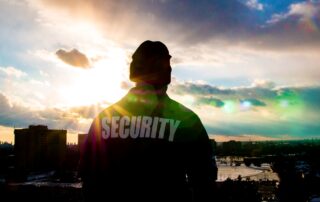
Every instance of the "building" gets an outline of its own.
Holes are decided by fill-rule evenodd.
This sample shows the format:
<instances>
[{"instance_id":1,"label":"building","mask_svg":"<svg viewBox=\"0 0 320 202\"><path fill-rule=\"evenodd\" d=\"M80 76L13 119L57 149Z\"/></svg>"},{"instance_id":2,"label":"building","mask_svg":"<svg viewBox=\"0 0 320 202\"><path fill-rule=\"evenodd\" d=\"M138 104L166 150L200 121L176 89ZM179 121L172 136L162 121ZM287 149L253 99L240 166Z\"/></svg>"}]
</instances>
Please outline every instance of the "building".
<instances>
[{"instance_id":1,"label":"building","mask_svg":"<svg viewBox=\"0 0 320 202\"><path fill-rule=\"evenodd\" d=\"M84 145L87 135L87 134L78 134L78 146L80 154L81 156L83 152L83 150Z\"/></svg>"},{"instance_id":2,"label":"building","mask_svg":"<svg viewBox=\"0 0 320 202\"><path fill-rule=\"evenodd\" d=\"M50 129L46 126L40 125L35 126L30 124L29 128L21 129L14 129L15 138L14 153L15 153L16 165L17 170L21 172L26 173L38 171L42 171L57 170L62 168L66 154L66 138L67 130L54 130Z\"/></svg>"}]
</instances>

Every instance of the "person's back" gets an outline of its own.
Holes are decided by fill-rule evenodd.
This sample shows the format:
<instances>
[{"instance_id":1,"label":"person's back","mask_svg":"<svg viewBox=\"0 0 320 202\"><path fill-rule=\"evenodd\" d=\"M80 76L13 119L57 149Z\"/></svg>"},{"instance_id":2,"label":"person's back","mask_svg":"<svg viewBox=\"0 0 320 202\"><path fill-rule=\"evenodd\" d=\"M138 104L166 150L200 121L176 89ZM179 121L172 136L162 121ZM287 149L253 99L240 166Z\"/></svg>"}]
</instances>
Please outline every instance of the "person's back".
<instances>
[{"instance_id":1,"label":"person's back","mask_svg":"<svg viewBox=\"0 0 320 202\"><path fill-rule=\"evenodd\" d=\"M146 41L137 50L133 57L130 72L130 78L137 83L136 87L132 88L128 94L118 102L101 112L95 119L90 129L81 160L81 173L84 183L84 188L87 200L91 201L104 199L111 201L185 201L209 199L210 194L216 175L216 170L212 161L212 148L206 132L200 120L195 113L168 97L166 93L167 86L170 82L171 64L165 62L160 65L161 70L153 69L151 77L149 72L142 69L147 61L143 59L151 60L151 64L159 65L151 59L155 54L157 59L169 61L170 55L163 43ZM135 72L138 67L139 73Z\"/></svg>"}]
</instances>

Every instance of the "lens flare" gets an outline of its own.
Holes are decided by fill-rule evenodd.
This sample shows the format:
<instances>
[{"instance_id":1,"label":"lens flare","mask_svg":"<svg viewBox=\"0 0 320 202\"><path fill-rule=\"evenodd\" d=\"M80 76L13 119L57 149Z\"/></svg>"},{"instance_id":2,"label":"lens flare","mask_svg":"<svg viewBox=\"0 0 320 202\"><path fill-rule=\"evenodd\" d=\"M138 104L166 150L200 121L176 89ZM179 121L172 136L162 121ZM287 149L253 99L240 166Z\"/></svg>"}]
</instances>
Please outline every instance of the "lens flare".
<instances>
[{"instance_id":1,"label":"lens flare","mask_svg":"<svg viewBox=\"0 0 320 202\"><path fill-rule=\"evenodd\" d=\"M252 103L250 101L244 100L246 101L240 101L240 110L245 111L245 110L249 110L252 106Z\"/></svg>"},{"instance_id":2,"label":"lens flare","mask_svg":"<svg viewBox=\"0 0 320 202\"><path fill-rule=\"evenodd\" d=\"M297 119L302 116L303 116L304 108L304 103L300 96L298 91L294 90L288 90L286 89L279 92L276 98L275 108L277 113L279 114L280 118L287 120L293 119Z\"/></svg>"},{"instance_id":3,"label":"lens flare","mask_svg":"<svg viewBox=\"0 0 320 202\"><path fill-rule=\"evenodd\" d=\"M236 110L236 105L234 101L232 100L225 100L224 103L223 110L227 113L234 113Z\"/></svg>"},{"instance_id":4,"label":"lens flare","mask_svg":"<svg viewBox=\"0 0 320 202\"><path fill-rule=\"evenodd\" d=\"M318 32L319 28L319 22L316 21L319 21L314 18L310 17L311 18L304 18L302 22L301 21L300 26L299 28L303 31L309 33L311 33Z\"/></svg>"}]
</instances>

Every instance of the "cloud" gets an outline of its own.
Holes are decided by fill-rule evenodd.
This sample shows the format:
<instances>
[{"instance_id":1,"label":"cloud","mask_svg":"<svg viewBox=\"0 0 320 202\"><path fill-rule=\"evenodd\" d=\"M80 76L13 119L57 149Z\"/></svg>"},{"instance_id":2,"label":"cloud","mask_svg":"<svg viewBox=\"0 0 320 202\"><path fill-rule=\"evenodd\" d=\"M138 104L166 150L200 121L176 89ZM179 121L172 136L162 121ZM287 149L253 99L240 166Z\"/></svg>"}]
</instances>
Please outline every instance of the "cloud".
<instances>
[{"instance_id":1,"label":"cloud","mask_svg":"<svg viewBox=\"0 0 320 202\"><path fill-rule=\"evenodd\" d=\"M64 62L67 64L77 67L86 68L88 68L90 64L89 65L89 61L86 55L80 52L76 49L72 49L71 51L66 51L62 49L60 49L56 51L56 55Z\"/></svg>"},{"instance_id":2,"label":"cloud","mask_svg":"<svg viewBox=\"0 0 320 202\"><path fill-rule=\"evenodd\" d=\"M249 98L245 99L240 99L240 103L243 105L256 106L266 106L266 102L265 104L264 102L254 98Z\"/></svg>"},{"instance_id":3,"label":"cloud","mask_svg":"<svg viewBox=\"0 0 320 202\"><path fill-rule=\"evenodd\" d=\"M206 84L199 84L191 82L187 82L185 83L179 83L173 84L173 86L171 89L172 92L178 94L182 94L201 95L226 95L234 93L233 90L229 89L224 89Z\"/></svg>"},{"instance_id":4,"label":"cloud","mask_svg":"<svg viewBox=\"0 0 320 202\"><path fill-rule=\"evenodd\" d=\"M20 70L13 67L0 67L0 73L2 73L8 76L19 78L27 76L27 73L24 72Z\"/></svg>"},{"instance_id":5,"label":"cloud","mask_svg":"<svg viewBox=\"0 0 320 202\"><path fill-rule=\"evenodd\" d=\"M26 127L29 125L35 124L48 125L50 128L65 129L76 131L87 131L90 125L91 119L85 119L87 118L91 118L91 114L84 116L84 113L79 112L85 112L85 108L81 111L80 109L76 110L74 109L68 110L64 110L56 108L48 108L41 110L33 110L29 108L13 103L4 94L0 93L0 109L1 107L0 116L0 125L4 126L15 127Z\"/></svg>"},{"instance_id":6,"label":"cloud","mask_svg":"<svg viewBox=\"0 0 320 202\"><path fill-rule=\"evenodd\" d=\"M316 3L317 2L311 3L313 2L300 2L302 3L297 3L290 5L290 8L288 14L289 16L296 15L301 16L305 18L309 18L314 17L319 13L319 7L318 7L320 2Z\"/></svg>"},{"instance_id":7,"label":"cloud","mask_svg":"<svg viewBox=\"0 0 320 202\"><path fill-rule=\"evenodd\" d=\"M249 8L258 10L262 11L264 8L263 4L259 3L258 0L247 0L246 4Z\"/></svg>"},{"instance_id":8,"label":"cloud","mask_svg":"<svg viewBox=\"0 0 320 202\"><path fill-rule=\"evenodd\" d=\"M184 83L175 83L170 89L171 92L180 95L186 94L190 94L196 96L205 96L203 97L214 96L220 98L226 99L233 98L243 98L253 97L253 96L257 98L269 98L271 99L277 96L277 92L264 86L259 85L248 87L226 88L221 87L213 86L209 84L202 84L191 82L186 82Z\"/></svg>"},{"instance_id":9,"label":"cloud","mask_svg":"<svg viewBox=\"0 0 320 202\"><path fill-rule=\"evenodd\" d=\"M93 104L95 105L84 106L76 107L72 107L69 109L68 110L69 113L75 114L80 117L82 118L89 119L93 119L95 117L107 106L111 105L111 103L107 102L102 102L104 103Z\"/></svg>"},{"instance_id":10,"label":"cloud","mask_svg":"<svg viewBox=\"0 0 320 202\"><path fill-rule=\"evenodd\" d=\"M206 84L192 83L188 82L182 89L183 84L179 84L181 95L190 95L188 92L195 98L195 103L191 106L202 118L209 134L213 135L236 136L250 135L255 136L260 136L272 138L282 137L284 135L288 135L293 138L304 137L308 138L318 136L320 129L319 121L320 86L290 87L261 88L259 87L243 87L223 89ZM51 128L59 128L77 131L87 131L93 117L94 117L106 107L111 104L106 102L92 105L62 109L56 108L48 108L41 110L35 110L13 103L4 94L0 93L0 125L7 126L26 127L31 124L40 124L47 125ZM226 110L233 99L234 110ZM248 107L245 111L241 107ZM248 106L252 106L252 111Z\"/></svg>"},{"instance_id":11,"label":"cloud","mask_svg":"<svg viewBox=\"0 0 320 202\"><path fill-rule=\"evenodd\" d=\"M192 95L197 99L197 103L204 104L210 104L216 103L216 107L220 107L224 106L224 100L230 100L239 101L240 104L246 103L252 106L268 106L268 103L276 104L280 100L288 100L288 104L299 104L303 105L308 108L312 109L317 107L318 103L320 103L320 86L302 86L280 87L276 87L275 83L271 81L256 80L255 84L248 87L224 88L213 86L209 84L204 84L191 82L181 83L176 82L172 84L169 92L173 94L180 95Z\"/></svg>"},{"instance_id":12,"label":"cloud","mask_svg":"<svg viewBox=\"0 0 320 202\"><path fill-rule=\"evenodd\" d=\"M0 94L0 109L1 107L0 116L0 123L1 125L12 126L18 126L18 127L23 125L27 122L31 122L31 123L37 119L35 115L28 113L31 111L26 108L15 105L12 104L6 96L1 93Z\"/></svg>"},{"instance_id":13,"label":"cloud","mask_svg":"<svg viewBox=\"0 0 320 202\"><path fill-rule=\"evenodd\" d=\"M196 103L200 105L207 105L214 106L219 108L224 106L224 102L219 99L211 97L199 97L201 98L197 98Z\"/></svg>"},{"instance_id":14,"label":"cloud","mask_svg":"<svg viewBox=\"0 0 320 202\"><path fill-rule=\"evenodd\" d=\"M271 89L275 87L276 86L275 82L269 80L259 79L255 79L252 85L253 87L264 88Z\"/></svg>"},{"instance_id":15,"label":"cloud","mask_svg":"<svg viewBox=\"0 0 320 202\"><path fill-rule=\"evenodd\" d=\"M37 4L44 4L43 9L51 9L67 11L74 19L83 19L90 20L99 26L101 30L109 30L105 34L118 41L142 41L146 39L156 39L175 44L188 46L198 44L210 44L214 47L218 48L225 45L230 46L247 46L254 49L290 49L290 47L303 48L313 47L318 49L320 41L319 32L316 30L307 34L301 27L301 20L306 19L309 23L311 19L316 23L319 19L319 3L315 1L290 4L288 13L283 13L284 9L278 13L273 13L257 0L212 0L204 0L200 2L196 2L191 0L186 0L182 2L177 0L165 1L158 0L152 1L147 0L133 1L124 0L112 1L101 1L97 0L87 1L83 0L66 2L61 0L44 0ZM266 16L274 16L268 19ZM173 41L172 36L175 36Z\"/></svg>"},{"instance_id":16,"label":"cloud","mask_svg":"<svg viewBox=\"0 0 320 202\"><path fill-rule=\"evenodd\" d=\"M191 94L195 101L189 107L199 114L204 123L209 134L213 135L234 136L252 135L253 136L262 136L268 138L281 138L286 135L292 138L310 138L319 137L320 125L319 126L320 114L320 110L319 106L320 100L320 86L296 86L278 87L271 81L265 81L257 80L255 85L233 88L224 88L198 83L174 83L171 93L176 92L183 97ZM187 99L186 103L181 99L182 104L189 104Z\"/></svg>"},{"instance_id":17,"label":"cloud","mask_svg":"<svg viewBox=\"0 0 320 202\"><path fill-rule=\"evenodd\" d=\"M289 6L287 12L283 13L277 13L273 14L271 19L267 21L267 25L263 28L258 36L262 35L261 36L266 39L265 42L269 42L269 46L282 49L288 47L299 49L304 49L308 48L317 49L319 48L320 40L319 24L320 16L320 2L316 1L311 1L309 2L304 2L294 3ZM268 46L267 43L263 45ZM259 39L258 37L255 38Z\"/></svg>"},{"instance_id":18,"label":"cloud","mask_svg":"<svg viewBox=\"0 0 320 202\"><path fill-rule=\"evenodd\" d=\"M49 77L49 74L47 72L40 70L39 69L39 74L44 77Z\"/></svg>"},{"instance_id":19,"label":"cloud","mask_svg":"<svg viewBox=\"0 0 320 202\"><path fill-rule=\"evenodd\" d=\"M318 86L307 86L305 87L284 87L277 90L277 98L291 100L290 104L302 104L306 107L310 107L312 109L317 109L319 108L320 98L320 87Z\"/></svg>"},{"instance_id":20,"label":"cloud","mask_svg":"<svg viewBox=\"0 0 320 202\"><path fill-rule=\"evenodd\" d=\"M165 41L179 42L188 42L188 44L202 42L206 42L214 38L225 39L225 37L240 38L250 33L256 25L251 15L253 12L245 5L236 0L231 0L227 1L221 0L206 0L199 2L195 2L191 0L179 1L151 1L147 0L135 1L122 0L116 1L101 1L97 0L89 1L82 0L78 1L69 1L66 3L61 0L45 0L36 2L43 5L42 9L50 9L66 11L72 15L75 19L90 19L101 27L101 30L108 30L108 36L118 40L119 41L123 40L130 41L130 40L161 39ZM172 41L172 35L177 37Z\"/></svg>"},{"instance_id":21,"label":"cloud","mask_svg":"<svg viewBox=\"0 0 320 202\"><path fill-rule=\"evenodd\" d=\"M319 17L320 5L320 3L305 2L301 2L299 3L295 3L290 5L288 10L289 11L285 13L275 14L272 17L268 22L272 24L272 23L276 23L280 21L286 20L290 20L290 17L292 21L299 20L300 20L300 22L308 19L313 18Z\"/></svg>"}]
</instances>

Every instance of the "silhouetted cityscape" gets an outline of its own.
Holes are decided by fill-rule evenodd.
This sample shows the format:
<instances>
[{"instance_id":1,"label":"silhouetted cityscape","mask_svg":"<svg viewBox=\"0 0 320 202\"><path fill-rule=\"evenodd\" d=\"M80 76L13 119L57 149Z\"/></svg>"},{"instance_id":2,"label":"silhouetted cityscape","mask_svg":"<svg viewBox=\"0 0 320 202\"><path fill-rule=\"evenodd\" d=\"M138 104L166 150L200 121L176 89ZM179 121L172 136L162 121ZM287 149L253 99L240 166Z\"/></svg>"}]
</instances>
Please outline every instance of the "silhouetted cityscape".
<instances>
[{"instance_id":1,"label":"silhouetted cityscape","mask_svg":"<svg viewBox=\"0 0 320 202\"><path fill-rule=\"evenodd\" d=\"M318 159L320 152L320 140L283 141L245 142L232 141L226 142L216 142L212 140L218 166L218 174L217 187L214 191L216 195L216 201L314 201L320 197L320 163ZM14 129L15 141L14 145L4 142L0 143L0 191L1 197L5 201L31 200L36 201L83 201L81 180L77 175L77 169L79 158L86 134L78 134L78 144L67 144L66 137L67 131L50 129L46 126L40 125L34 126L32 125L24 129Z\"/></svg>"}]
</instances>

